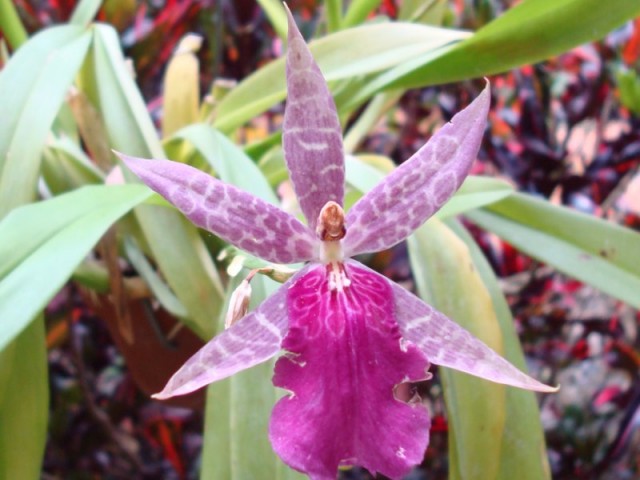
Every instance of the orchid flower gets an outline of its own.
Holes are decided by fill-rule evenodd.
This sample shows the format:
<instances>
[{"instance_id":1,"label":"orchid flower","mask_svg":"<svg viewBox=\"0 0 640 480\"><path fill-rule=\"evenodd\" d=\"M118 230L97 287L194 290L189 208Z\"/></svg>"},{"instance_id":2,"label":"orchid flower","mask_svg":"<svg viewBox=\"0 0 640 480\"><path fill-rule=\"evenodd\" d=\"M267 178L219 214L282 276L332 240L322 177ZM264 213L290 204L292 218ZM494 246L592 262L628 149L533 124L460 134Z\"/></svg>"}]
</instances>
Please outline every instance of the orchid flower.
<instances>
[{"instance_id":1,"label":"orchid flower","mask_svg":"<svg viewBox=\"0 0 640 480\"><path fill-rule=\"evenodd\" d=\"M433 136L431 140L344 214L343 207L345 175L341 130L334 102L321 73L290 14L286 74L288 92L283 129L283 153L307 225L275 206L185 164L163 160L147 160L121 155L122 160L141 180L172 203L196 224L239 248L271 263L308 263L257 308L211 340L176 373L156 398L162 399L188 393L267 360L284 351L275 366L273 384L291 392L276 403L268 430L274 450L288 465L316 479L334 479L339 465L359 465L392 478L400 478L421 461L428 442L430 418L419 398L403 398L401 385L429 378L430 362L500 383L543 392L555 390L526 375L458 325L397 284L350 258L359 254L387 249L402 241L436 212L460 186L478 152L490 103L489 87Z\"/></svg>"}]
</instances>

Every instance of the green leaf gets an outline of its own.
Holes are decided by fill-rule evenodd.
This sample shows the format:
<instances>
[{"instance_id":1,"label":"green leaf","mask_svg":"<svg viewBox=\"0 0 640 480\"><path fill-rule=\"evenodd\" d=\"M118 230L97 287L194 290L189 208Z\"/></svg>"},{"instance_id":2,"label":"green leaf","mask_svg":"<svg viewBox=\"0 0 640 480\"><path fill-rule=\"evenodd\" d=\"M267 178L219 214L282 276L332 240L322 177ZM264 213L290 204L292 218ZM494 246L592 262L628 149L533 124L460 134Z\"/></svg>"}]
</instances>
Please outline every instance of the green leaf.
<instances>
[{"instance_id":1,"label":"green leaf","mask_svg":"<svg viewBox=\"0 0 640 480\"><path fill-rule=\"evenodd\" d=\"M379 83L378 88L385 84L385 88L409 88L446 83L503 72L521 65L534 63L559 54L589 41L600 39L612 30L640 14L640 2L632 0L610 0L603 9L602 0L527 0L520 3L481 29L470 38L443 52L435 58L417 58L393 72L389 72L385 81Z\"/></svg>"},{"instance_id":2,"label":"green leaf","mask_svg":"<svg viewBox=\"0 0 640 480\"><path fill-rule=\"evenodd\" d=\"M490 205L510 195L513 191L513 187L507 183L499 179L489 177L473 176L468 176L454 196L435 214L436 217L442 219L460 214L472 209L486 205Z\"/></svg>"},{"instance_id":3,"label":"green leaf","mask_svg":"<svg viewBox=\"0 0 640 480\"><path fill-rule=\"evenodd\" d=\"M280 38L286 41L288 31L286 14L283 7L283 3L279 0L258 0L258 2L266 14L272 26Z\"/></svg>"},{"instance_id":4,"label":"green leaf","mask_svg":"<svg viewBox=\"0 0 640 480\"><path fill-rule=\"evenodd\" d=\"M513 194L504 200L489 206L485 210L469 211L465 215L476 224L495 233L526 254L551 265L566 274L595 287L640 309L640 274L638 270L640 255L640 234L614 224L567 208L555 206L545 201L522 194Z\"/></svg>"},{"instance_id":5,"label":"green leaf","mask_svg":"<svg viewBox=\"0 0 640 480\"><path fill-rule=\"evenodd\" d=\"M197 151L224 182L235 185L271 203L278 204L278 199L260 170L246 153L223 134L207 124L195 124L178 131L171 139L167 146L168 150L178 140L186 141L192 144Z\"/></svg>"},{"instance_id":6,"label":"green leaf","mask_svg":"<svg viewBox=\"0 0 640 480\"><path fill-rule=\"evenodd\" d=\"M327 22L327 28L329 32L335 32L341 28L342 10L342 0L325 0L325 7Z\"/></svg>"},{"instance_id":7,"label":"green leaf","mask_svg":"<svg viewBox=\"0 0 640 480\"><path fill-rule=\"evenodd\" d=\"M273 188L277 188L281 183L289 178L289 173L287 169L282 148L278 147L272 149L262 156L258 164L259 167L262 173Z\"/></svg>"},{"instance_id":8,"label":"green leaf","mask_svg":"<svg viewBox=\"0 0 640 480\"><path fill-rule=\"evenodd\" d=\"M458 41L468 36L466 32L402 23L382 23L362 26L338 32L310 43L310 48L326 79L332 81L380 71L399 65L426 52L430 52L448 43ZM216 110L215 126L225 132L230 131L284 99L286 94L284 58L280 58L264 67L243 81L222 100Z\"/></svg>"},{"instance_id":9,"label":"green leaf","mask_svg":"<svg viewBox=\"0 0 640 480\"><path fill-rule=\"evenodd\" d=\"M21 45L27 41L28 35L15 8L14 2L11 0L0 0L0 29L14 50L18 49Z\"/></svg>"},{"instance_id":10,"label":"green leaf","mask_svg":"<svg viewBox=\"0 0 640 480\"><path fill-rule=\"evenodd\" d=\"M633 112L636 116L640 116L640 76L635 71L631 70L622 69L615 73L620 93L620 103Z\"/></svg>"},{"instance_id":11,"label":"green leaf","mask_svg":"<svg viewBox=\"0 0 640 480\"><path fill-rule=\"evenodd\" d=\"M0 224L0 319L0 351L20 333L46 305L70 276L73 271L109 227L119 218L151 194L147 188L139 185L120 186L89 186L40 203L27 205L13 210Z\"/></svg>"},{"instance_id":12,"label":"green leaf","mask_svg":"<svg viewBox=\"0 0 640 480\"><path fill-rule=\"evenodd\" d=\"M188 316L188 312L182 303L178 300L170 289L154 269L142 252L131 238L125 238L124 246L127 257L140 276L146 281L154 296L166 311L178 318L184 318Z\"/></svg>"},{"instance_id":13,"label":"green leaf","mask_svg":"<svg viewBox=\"0 0 640 480\"><path fill-rule=\"evenodd\" d=\"M18 205L33 201L40 165L40 157L46 137L62 104L66 92L85 55L91 39L91 33L73 27L65 26L50 29L37 35L14 55L0 75L0 111L3 117L3 125L0 129L0 219ZM0 327L0 425L0 478L38 478L45 444L48 412L48 390L46 352L44 340L44 323L42 317L28 326L43 304L34 309L34 303L23 304L27 295L36 296L49 293L35 290L51 274L45 270L40 277L33 278L6 278L6 271L0 274L0 314L4 315ZM13 213L0 224L0 272L9 261L15 263L18 249L6 249L11 245L2 227L12 217ZM18 45L20 25L15 24L6 32L11 35L14 48ZM2 2L2 23L19 21L6 11L7 2ZM33 239L23 238L19 246ZM17 230L31 225L15 225ZM17 291L15 295L7 296L12 289Z\"/></svg>"},{"instance_id":14,"label":"green leaf","mask_svg":"<svg viewBox=\"0 0 640 480\"><path fill-rule=\"evenodd\" d=\"M0 74L0 108L3 118L3 126L0 130L0 219L14 207L33 200L40 168L41 155L47 135L62 104L66 93L83 61L91 41L92 33L78 27L62 26L47 30L37 35L14 55L7 66Z\"/></svg>"},{"instance_id":15,"label":"green leaf","mask_svg":"<svg viewBox=\"0 0 640 480\"><path fill-rule=\"evenodd\" d=\"M223 134L207 124L197 124L185 128L175 134L166 145L169 153L181 151L179 141L186 141L193 145L197 152L218 176L223 181L234 185L257 196L266 201L278 205L279 201L265 176L246 153L232 142ZM262 261L242 251L243 256L247 257L248 262Z\"/></svg>"},{"instance_id":16,"label":"green leaf","mask_svg":"<svg viewBox=\"0 0 640 480\"><path fill-rule=\"evenodd\" d=\"M499 353L503 352L503 338L491 297L473 264L468 248L448 227L436 219L432 219L417 230L408 240L410 260L420 296L455 321L464 327ZM440 368L449 424L456 441L450 441L449 449L454 451L455 463L451 469L450 479L495 479L499 470L506 414L506 387L445 368Z\"/></svg>"},{"instance_id":17,"label":"green leaf","mask_svg":"<svg viewBox=\"0 0 640 480\"><path fill-rule=\"evenodd\" d=\"M121 51L119 39L113 27L101 24L93 26L95 37L89 60L81 73L80 86L87 94L93 105L98 108L103 117L111 145L117 149L129 148L128 154L158 158L162 157L163 151L154 126L142 97L133 80L131 71L127 66Z\"/></svg>"},{"instance_id":18,"label":"green leaf","mask_svg":"<svg viewBox=\"0 0 640 480\"><path fill-rule=\"evenodd\" d=\"M50 191L56 195L90 184L99 184L104 182L104 176L91 161L78 144L67 137L53 139L44 149L42 162L41 173Z\"/></svg>"},{"instance_id":19,"label":"green leaf","mask_svg":"<svg viewBox=\"0 0 640 480\"><path fill-rule=\"evenodd\" d=\"M46 440L49 400L47 353L45 342L45 332L43 319L39 318L24 330L9 347L0 352L0 479L41 479L41 468Z\"/></svg>"},{"instance_id":20,"label":"green leaf","mask_svg":"<svg viewBox=\"0 0 640 480\"><path fill-rule=\"evenodd\" d=\"M344 137L344 151L348 154L353 153L362 140L370 133L375 125L386 112L397 104L404 92L402 91L391 91L376 95L367 106L347 132Z\"/></svg>"},{"instance_id":21,"label":"green leaf","mask_svg":"<svg viewBox=\"0 0 640 480\"><path fill-rule=\"evenodd\" d=\"M416 22L435 25L441 25L447 10L447 0L408 0L403 2L398 13L398 19L400 20Z\"/></svg>"},{"instance_id":22,"label":"green leaf","mask_svg":"<svg viewBox=\"0 0 640 480\"><path fill-rule=\"evenodd\" d=\"M368 15L378 8L382 0L352 0L349 4L347 11L342 22L342 28L349 28L360 24L365 21Z\"/></svg>"},{"instance_id":23,"label":"green leaf","mask_svg":"<svg viewBox=\"0 0 640 480\"><path fill-rule=\"evenodd\" d=\"M532 392L516 388L506 388L506 419L502 437L503 438L498 479L541 480L551 478L544 437L536 395ZM465 244L469 250L473 263L490 295L503 337L504 349L503 354L508 360L522 370L526 370L526 362L509 307L501 290L494 272L482 252L469 233L456 220L450 219L446 223L451 229Z\"/></svg>"},{"instance_id":24,"label":"green leaf","mask_svg":"<svg viewBox=\"0 0 640 480\"><path fill-rule=\"evenodd\" d=\"M86 27L92 22L102 3L102 0L81 0L75 8L70 20L70 23L76 25Z\"/></svg>"},{"instance_id":25,"label":"green leaf","mask_svg":"<svg viewBox=\"0 0 640 480\"><path fill-rule=\"evenodd\" d=\"M189 313L189 319L185 319L185 323L203 338L210 338L215 329L214 320L219 314L222 302L222 286L215 266L197 229L174 210L155 206L142 205L134 211L144 234L144 239L138 238L138 245L148 244L152 254L168 284ZM105 25L95 25L95 40L90 60L82 73L81 86L102 115L111 145L116 149L135 156L161 158L165 156L143 100L127 68L120 49L118 36L113 28ZM125 175L133 180L131 174L126 170Z\"/></svg>"},{"instance_id":26,"label":"green leaf","mask_svg":"<svg viewBox=\"0 0 640 480\"><path fill-rule=\"evenodd\" d=\"M249 478L298 479L303 477L288 469L274 454L268 439L268 424L272 408L280 394L271 384L274 362L269 361L209 386L207 392L207 400L201 479L219 479L242 480ZM210 126L198 123L178 131L167 144L167 151L172 152L174 148L180 151L182 141L189 142L223 181L236 185L267 201L277 203L277 198L261 172L248 156L225 136ZM280 285L258 274L251 282L253 291L251 304L252 308L258 305ZM229 297L238 284L246 275L246 271L232 279L227 289L226 303L219 320L218 330L222 331Z\"/></svg>"}]
</instances>

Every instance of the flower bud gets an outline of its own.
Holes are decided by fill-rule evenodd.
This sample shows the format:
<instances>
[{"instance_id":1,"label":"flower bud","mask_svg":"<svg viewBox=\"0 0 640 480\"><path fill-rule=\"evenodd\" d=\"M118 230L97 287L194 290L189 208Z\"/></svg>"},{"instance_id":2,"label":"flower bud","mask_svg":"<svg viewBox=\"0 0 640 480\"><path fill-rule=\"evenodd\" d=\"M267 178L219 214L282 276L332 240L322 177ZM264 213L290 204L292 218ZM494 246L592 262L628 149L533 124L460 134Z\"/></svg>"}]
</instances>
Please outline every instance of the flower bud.
<instances>
[{"instance_id":1,"label":"flower bud","mask_svg":"<svg viewBox=\"0 0 640 480\"><path fill-rule=\"evenodd\" d=\"M248 279L244 279L234 291L231 296L227 313L225 319L225 328L228 328L247 314L252 290Z\"/></svg>"}]
</instances>

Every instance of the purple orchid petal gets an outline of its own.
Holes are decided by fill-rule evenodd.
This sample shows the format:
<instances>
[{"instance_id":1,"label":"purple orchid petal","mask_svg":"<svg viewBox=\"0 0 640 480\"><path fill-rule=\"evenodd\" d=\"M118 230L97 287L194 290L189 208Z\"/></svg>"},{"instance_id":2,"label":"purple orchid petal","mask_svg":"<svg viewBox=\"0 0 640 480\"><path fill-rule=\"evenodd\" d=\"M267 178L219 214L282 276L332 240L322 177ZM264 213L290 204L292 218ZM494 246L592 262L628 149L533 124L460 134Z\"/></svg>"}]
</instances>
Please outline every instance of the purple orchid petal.
<instances>
[{"instance_id":1,"label":"purple orchid petal","mask_svg":"<svg viewBox=\"0 0 640 480\"><path fill-rule=\"evenodd\" d=\"M394 395L394 389L401 384L427 378L428 361L416 347L402 340L395 318L392 292L386 279L367 270L355 262L349 262L341 274L339 265L317 265L289 287L287 299L290 327L282 345L287 354L278 360L273 381L275 385L289 390L293 394L280 400L274 409L270 425L270 436L274 449L288 465L307 474L313 479L335 479L339 465L360 465L372 472L379 472L391 478L400 478L421 461L428 442L429 418L426 408L419 401L403 402Z\"/></svg>"},{"instance_id":2,"label":"purple orchid petal","mask_svg":"<svg viewBox=\"0 0 640 480\"><path fill-rule=\"evenodd\" d=\"M289 25L287 61L286 65L287 97L283 129L283 149L286 162L300 206L311 229L314 230L320 210L329 201L333 201L342 206L344 194L344 161L341 129L334 102L325 81L293 19L287 7Z\"/></svg>"},{"instance_id":3,"label":"purple orchid petal","mask_svg":"<svg viewBox=\"0 0 640 480\"><path fill-rule=\"evenodd\" d=\"M190 393L204 386L227 377L270 359L280 351L282 341L288 329L288 321L286 304L288 288L309 271L311 267L304 267L255 310L212 339L184 364L170 379L162 392L153 395L154 398L163 399Z\"/></svg>"},{"instance_id":4,"label":"purple orchid petal","mask_svg":"<svg viewBox=\"0 0 640 480\"><path fill-rule=\"evenodd\" d=\"M462 184L479 149L485 127L490 101L489 84L482 93L466 108L454 116L449 124L444 126L418 151L372 190L359 200L347 213L346 222L347 233L343 241L346 256L353 256L362 253L379 251L391 247L406 238L440 208Z\"/></svg>"},{"instance_id":5,"label":"purple orchid petal","mask_svg":"<svg viewBox=\"0 0 640 480\"><path fill-rule=\"evenodd\" d=\"M547 386L522 372L462 327L445 316L393 281L387 280L392 289L395 302L395 313L403 338L418 347L432 363L454 369L495 382L534 391L545 392L556 392L558 388Z\"/></svg>"},{"instance_id":6,"label":"purple orchid petal","mask_svg":"<svg viewBox=\"0 0 640 480\"><path fill-rule=\"evenodd\" d=\"M230 243L269 262L290 263L305 261L317 258L319 242L314 233L298 220L276 207L252 195L220 181L193 167L177 162L162 160L147 160L118 154L123 161L144 183L167 199L189 218L194 224L211 232Z\"/></svg>"}]
</instances>

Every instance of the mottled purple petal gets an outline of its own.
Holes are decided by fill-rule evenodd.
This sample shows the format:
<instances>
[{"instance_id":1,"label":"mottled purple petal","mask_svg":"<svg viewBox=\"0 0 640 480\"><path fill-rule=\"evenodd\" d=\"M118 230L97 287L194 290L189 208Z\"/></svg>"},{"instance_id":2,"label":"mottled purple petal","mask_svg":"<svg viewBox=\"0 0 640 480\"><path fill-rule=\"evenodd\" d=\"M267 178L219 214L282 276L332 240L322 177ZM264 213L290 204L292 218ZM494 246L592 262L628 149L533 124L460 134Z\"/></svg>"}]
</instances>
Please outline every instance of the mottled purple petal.
<instances>
[{"instance_id":1,"label":"mottled purple petal","mask_svg":"<svg viewBox=\"0 0 640 480\"><path fill-rule=\"evenodd\" d=\"M288 329L288 321L286 304L288 288L298 279L306 274L310 267L305 267L284 284L255 310L212 339L184 364L169 380L163 391L152 396L159 399L164 399L192 392L204 386L227 377L272 358L280 351L282 341Z\"/></svg>"},{"instance_id":2,"label":"mottled purple petal","mask_svg":"<svg viewBox=\"0 0 640 480\"><path fill-rule=\"evenodd\" d=\"M477 154L485 128L490 100L490 93L488 83L483 92L466 108L454 116L451 122L441 128L423 147L354 205L347 213L346 222L347 233L343 241L346 256L353 256L361 253L378 251L391 247L406 238L440 208L462 184Z\"/></svg>"},{"instance_id":3,"label":"mottled purple petal","mask_svg":"<svg viewBox=\"0 0 640 480\"><path fill-rule=\"evenodd\" d=\"M283 129L283 146L285 158L300 206L312 230L314 230L321 208L329 201L334 201L342 207L344 194L344 162L341 130L334 102L325 81L293 19L291 14L286 7L289 21L288 46L286 67L287 89L287 97Z\"/></svg>"},{"instance_id":4,"label":"mottled purple petal","mask_svg":"<svg viewBox=\"0 0 640 480\"><path fill-rule=\"evenodd\" d=\"M347 279L331 279L332 265L318 265L293 283L288 291L287 305L290 321L289 331L282 345L287 354L277 361L274 379L275 385L289 390L292 394L280 400L274 409L270 426L270 437L275 451L290 466L309 475L313 479L335 480L339 465L360 465L372 472L379 472L391 478L400 478L421 461L428 442L429 420L428 412L417 398L407 404L394 396L395 387L403 383L427 378L428 361L416 347L402 340L394 315L393 297L388 282L381 276L372 274L353 261L344 267ZM344 286L332 290L331 286L342 282Z\"/></svg>"},{"instance_id":5,"label":"mottled purple petal","mask_svg":"<svg viewBox=\"0 0 640 480\"><path fill-rule=\"evenodd\" d=\"M465 372L484 379L529 390L544 392L554 392L558 389L545 385L522 372L466 330L394 282L387 280L393 292L395 303L396 316L403 338L417 346L432 363Z\"/></svg>"},{"instance_id":6,"label":"mottled purple petal","mask_svg":"<svg viewBox=\"0 0 640 480\"><path fill-rule=\"evenodd\" d=\"M146 160L119 154L124 163L148 186L163 196L189 218L194 224L211 232L228 242L269 262L282 263L294 263L318 258L319 240L311 230L295 218L274 206L233 186L226 184L195 168L181 163L163 160Z\"/></svg>"}]
</instances>

